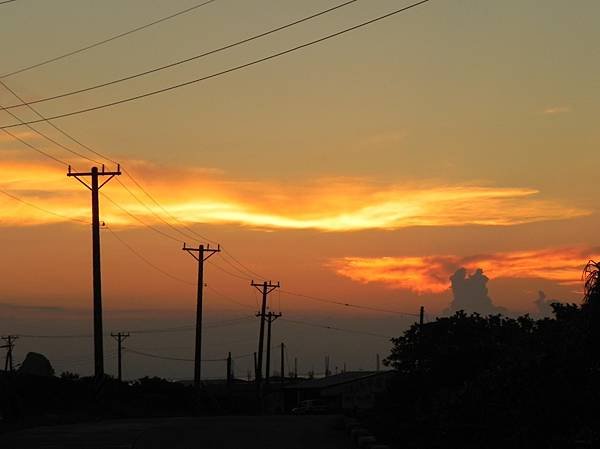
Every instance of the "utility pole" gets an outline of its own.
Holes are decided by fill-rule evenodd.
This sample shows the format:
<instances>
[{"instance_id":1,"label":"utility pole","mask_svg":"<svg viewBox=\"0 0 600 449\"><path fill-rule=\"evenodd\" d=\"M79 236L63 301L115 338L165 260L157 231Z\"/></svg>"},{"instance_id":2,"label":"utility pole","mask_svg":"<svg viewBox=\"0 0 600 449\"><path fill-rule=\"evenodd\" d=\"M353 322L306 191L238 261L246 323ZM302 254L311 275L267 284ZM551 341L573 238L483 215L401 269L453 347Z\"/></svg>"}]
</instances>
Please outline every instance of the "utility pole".
<instances>
[{"instance_id":1,"label":"utility pole","mask_svg":"<svg viewBox=\"0 0 600 449\"><path fill-rule=\"evenodd\" d=\"M330 374L329 366L330 364L330 359L328 355L326 356L325 357L325 377L328 377Z\"/></svg>"},{"instance_id":2,"label":"utility pole","mask_svg":"<svg viewBox=\"0 0 600 449\"><path fill-rule=\"evenodd\" d=\"M13 366L13 349L15 345L14 341L19 337L15 335L7 335L0 338L7 343L4 345L0 346L0 348L6 348L7 350L5 361L5 371L13 372L14 367Z\"/></svg>"},{"instance_id":3,"label":"utility pole","mask_svg":"<svg viewBox=\"0 0 600 449\"><path fill-rule=\"evenodd\" d=\"M378 352L376 355L376 371L379 372L380 370L380 356Z\"/></svg>"},{"instance_id":4,"label":"utility pole","mask_svg":"<svg viewBox=\"0 0 600 449\"><path fill-rule=\"evenodd\" d=\"M285 345L282 341L280 349L280 368L281 382L283 385L285 378Z\"/></svg>"},{"instance_id":5,"label":"utility pole","mask_svg":"<svg viewBox=\"0 0 600 449\"><path fill-rule=\"evenodd\" d=\"M204 262L216 253L220 251L220 244L216 248L210 248L210 245L201 245L197 248L187 247L185 242L182 250L187 252L198 261L197 303L196 320L195 358L194 369L194 386L199 389L201 378L201 363L202 341L202 318L203 298L204 276Z\"/></svg>"},{"instance_id":6,"label":"utility pole","mask_svg":"<svg viewBox=\"0 0 600 449\"><path fill-rule=\"evenodd\" d=\"M424 306L420 306L419 323L417 343L417 352L416 365L420 367L422 362L423 354L423 339L424 315Z\"/></svg>"},{"instance_id":7,"label":"utility pole","mask_svg":"<svg viewBox=\"0 0 600 449\"><path fill-rule=\"evenodd\" d=\"M266 383L269 383L270 373L271 348L272 323L281 316L281 313L268 312L265 318L267 322L267 340L266 357L265 380ZM257 316L261 316L259 313Z\"/></svg>"},{"instance_id":8,"label":"utility pole","mask_svg":"<svg viewBox=\"0 0 600 449\"><path fill-rule=\"evenodd\" d=\"M131 335L128 333L119 332L117 333L111 333L111 337L112 337L117 341L118 351L118 378L119 382L122 382L122 351L123 347L122 342Z\"/></svg>"},{"instance_id":9,"label":"utility pole","mask_svg":"<svg viewBox=\"0 0 600 449\"><path fill-rule=\"evenodd\" d=\"M297 357L294 357L294 378L297 379L298 377L298 361Z\"/></svg>"},{"instance_id":10,"label":"utility pole","mask_svg":"<svg viewBox=\"0 0 600 449\"><path fill-rule=\"evenodd\" d=\"M228 352L227 363L227 385L231 385L233 377L232 368L232 359L231 352Z\"/></svg>"},{"instance_id":11,"label":"utility pole","mask_svg":"<svg viewBox=\"0 0 600 449\"><path fill-rule=\"evenodd\" d=\"M261 312L257 316L261 316L258 351L258 358L256 366L256 375L257 373L256 381L259 386L262 380L262 375L264 344L264 330L266 318L267 298L271 292L280 287L280 283L275 284L270 281L261 283L256 283L252 280L251 285L262 293L262 299Z\"/></svg>"},{"instance_id":12,"label":"utility pole","mask_svg":"<svg viewBox=\"0 0 600 449\"><path fill-rule=\"evenodd\" d=\"M254 357L254 382L256 382L258 378L258 363L256 360L256 351L252 354Z\"/></svg>"},{"instance_id":13,"label":"utility pole","mask_svg":"<svg viewBox=\"0 0 600 449\"><path fill-rule=\"evenodd\" d=\"M100 172L97 167L92 167L90 172L72 172L69 165L67 176L73 177L91 191L92 199L92 256L93 278L93 309L94 331L94 344L95 378L97 384L104 378L103 340L102 311L102 291L100 249L100 230L99 207L99 190L114 177L121 175L120 166L119 164L116 171L106 171L103 164ZM91 184L86 183L83 178L91 177ZM99 183L99 177L109 177L101 183Z\"/></svg>"}]
</instances>

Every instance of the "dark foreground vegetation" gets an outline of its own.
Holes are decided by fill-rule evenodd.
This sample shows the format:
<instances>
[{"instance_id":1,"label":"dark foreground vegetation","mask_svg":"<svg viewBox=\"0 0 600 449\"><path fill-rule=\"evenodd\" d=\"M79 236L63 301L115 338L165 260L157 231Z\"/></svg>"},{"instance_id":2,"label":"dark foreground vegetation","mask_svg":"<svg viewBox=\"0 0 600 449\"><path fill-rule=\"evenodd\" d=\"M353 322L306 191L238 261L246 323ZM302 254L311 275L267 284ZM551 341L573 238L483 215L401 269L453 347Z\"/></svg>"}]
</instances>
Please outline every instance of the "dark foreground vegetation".
<instances>
[{"instance_id":1,"label":"dark foreground vegetation","mask_svg":"<svg viewBox=\"0 0 600 449\"><path fill-rule=\"evenodd\" d=\"M598 264L591 263L586 270L585 298L581 306L573 304L553 304L553 318L535 320L525 315L515 319L498 315L486 317L462 312L419 326L415 325L394 341L394 347L386 362L399 372L390 394L378 409L370 424L390 439L410 448L553 448L600 447L600 289Z\"/></svg>"},{"instance_id":2,"label":"dark foreground vegetation","mask_svg":"<svg viewBox=\"0 0 600 449\"><path fill-rule=\"evenodd\" d=\"M110 378L106 379L99 394L93 379L67 375L59 377L47 376L37 376L20 373L0 372L0 409L3 419L0 425L0 432L25 426L63 424L100 419L105 417L120 418L174 416L193 414L197 406L193 389L180 384L156 378L144 378L130 384L122 383Z\"/></svg>"}]
</instances>

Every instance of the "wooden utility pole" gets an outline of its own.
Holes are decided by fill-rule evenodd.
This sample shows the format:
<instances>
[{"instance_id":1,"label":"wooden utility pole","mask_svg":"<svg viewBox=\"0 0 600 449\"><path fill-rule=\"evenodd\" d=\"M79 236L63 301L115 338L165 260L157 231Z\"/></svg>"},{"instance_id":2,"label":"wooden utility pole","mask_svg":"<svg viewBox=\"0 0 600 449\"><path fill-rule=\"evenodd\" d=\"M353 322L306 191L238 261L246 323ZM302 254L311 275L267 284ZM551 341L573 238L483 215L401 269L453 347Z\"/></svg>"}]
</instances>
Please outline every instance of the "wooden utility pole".
<instances>
[{"instance_id":1,"label":"wooden utility pole","mask_svg":"<svg viewBox=\"0 0 600 449\"><path fill-rule=\"evenodd\" d=\"M267 340L266 357L265 380L266 383L269 383L270 375L271 346L272 324L275 320L281 316L281 313L268 312L265 318L267 322ZM261 316L258 313L257 316Z\"/></svg>"},{"instance_id":2,"label":"wooden utility pole","mask_svg":"<svg viewBox=\"0 0 600 449\"><path fill-rule=\"evenodd\" d=\"M256 381L259 386L262 381L262 376L264 345L264 330L266 318L267 300L269 294L280 286L278 281L276 285L270 281L261 283L256 283L252 280L251 285L262 293L262 299L261 312L257 316L261 316L258 349L258 358L256 366Z\"/></svg>"},{"instance_id":3,"label":"wooden utility pole","mask_svg":"<svg viewBox=\"0 0 600 449\"><path fill-rule=\"evenodd\" d=\"M13 364L13 349L15 345L14 341L19 337L15 335L7 335L0 338L7 343L1 346L0 348L6 348L7 350L5 361L5 371L13 372L14 367Z\"/></svg>"},{"instance_id":4,"label":"wooden utility pole","mask_svg":"<svg viewBox=\"0 0 600 449\"><path fill-rule=\"evenodd\" d=\"M197 301L196 318L195 360L194 361L194 387L200 388L201 374L202 333L202 320L203 298L204 276L204 262L216 253L220 251L220 247L218 244L217 248L210 248L210 245L205 246L200 244L198 248L187 247L184 242L183 250L189 253L198 263Z\"/></svg>"},{"instance_id":5,"label":"wooden utility pole","mask_svg":"<svg viewBox=\"0 0 600 449\"><path fill-rule=\"evenodd\" d=\"M122 342L131 335L128 333L119 332L117 333L111 333L111 337L112 337L117 341L118 357L118 380L122 383L122 351L123 347Z\"/></svg>"},{"instance_id":6,"label":"wooden utility pole","mask_svg":"<svg viewBox=\"0 0 600 449\"><path fill-rule=\"evenodd\" d=\"M297 379L298 377L298 361L297 357L294 357L294 378Z\"/></svg>"},{"instance_id":7,"label":"wooden utility pole","mask_svg":"<svg viewBox=\"0 0 600 449\"><path fill-rule=\"evenodd\" d=\"M227 375L226 373L227 379L227 385L231 385L233 379L232 364L232 357L231 352L228 352L227 363Z\"/></svg>"},{"instance_id":8,"label":"wooden utility pole","mask_svg":"<svg viewBox=\"0 0 600 449\"><path fill-rule=\"evenodd\" d=\"M258 375L258 367L257 358L257 354L255 351L253 354L254 370L254 374L255 382L257 381Z\"/></svg>"},{"instance_id":9,"label":"wooden utility pole","mask_svg":"<svg viewBox=\"0 0 600 449\"><path fill-rule=\"evenodd\" d=\"M280 368L281 382L283 385L286 376L285 375L285 345L282 341L280 349Z\"/></svg>"},{"instance_id":10,"label":"wooden utility pole","mask_svg":"<svg viewBox=\"0 0 600 449\"><path fill-rule=\"evenodd\" d=\"M92 199L92 255L93 277L93 309L94 331L94 353L95 379L97 384L104 378L103 337L102 312L102 291L101 270L100 247L100 230L99 207L99 190L114 177L121 175L120 166L119 164L116 171L106 171L103 164L100 172L97 167L92 167L90 172L72 172L69 165L67 176L76 178L83 185L91 191ZM83 178L91 177L91 184L86 183ZM99 177L109 177L103 182L99 184Z\"/></svg>"},{"instance_id":11,"label":"wooden utility pole","mask_svg":"<svg viewBox=\"0 0 600 449\"><path fill-rule=\"evenodd\" d=\"M416 365L420 367L422 362L423 354L423 339L424 315L424 306L421 306L419 316L419 324L417 340L417 350Z\"/></svg>"}]
</instances>

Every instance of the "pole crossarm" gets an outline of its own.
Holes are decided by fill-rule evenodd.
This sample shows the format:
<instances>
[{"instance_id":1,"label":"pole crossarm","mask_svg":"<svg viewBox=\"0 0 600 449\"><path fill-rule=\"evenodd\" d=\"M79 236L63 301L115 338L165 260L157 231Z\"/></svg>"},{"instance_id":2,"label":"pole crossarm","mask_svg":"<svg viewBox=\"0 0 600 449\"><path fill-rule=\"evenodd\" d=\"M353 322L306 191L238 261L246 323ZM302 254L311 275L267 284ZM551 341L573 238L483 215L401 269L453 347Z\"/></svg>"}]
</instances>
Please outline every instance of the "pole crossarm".
<instances>
[{"instance_id":1,"label":"pole crossarm","mask_svg":"<svg viewBox=\"0 0 600 449\"><path fill-rule=\"evenodd\" d=\"M269 312L264 315L267 322L273 322L278 318L282 316L282 313L279 313ZM256 312L256 317L261 317L263 316L259 311L257 314Z\"/></svg>"},{"instance_id":2,"label":"pole crossarm","mask_svg":"<svg viewBox=\"0 0 600 449\"><path fill-rule=\"evenodd\" d=\"M114 339L118 341L120 340L121 342L125 340L126 338L130 337L130 333L124 333L121 332L117 333L112 333L110 334Z\"/></svg>"},{"instance_id":3,"label":"pole crossarm","mask_svg":"<svg viewBox=\"0 0 600 449\"><path fill-rule=\"evenodd\" d=\"M100 171L99 169L95 174L93 171L87 172L73 172L71 167L69 164L67 175L69 177L73 177L81 183L90 190L92 190L92 186L88 185L86 182L81 179L82 177L101 176L109 176L109 178L107 179L98 186L98 190L102 188L106 184L113 178L122 174L120 167L118 163L116 171L106 171L105 167L103 164Z\"/></svg>"},{"instance_id":4,"label":"pole crossarm","mask_svg":"<svg viewBox=\"0 0 600 449\"><path fill-rule=\"evenodd\" d=\"M220 246L221 245L217 245L217 248L210 248L210 244L205 245L201 245L198 247L189 247L185 242L182 249L187 252L199 262L201 257L203 261L207 260L215 254L221 251ZM198 255L195 254L198 253Z\"/></svg>"},{"instance_id":5,"label":"pole crossarm","mask_svg":"<svg viewBox=\"0 0 600 449\"><path fill-rule=\"evenodd\" d=\"M250 285L258 290L259 292L264 293L265 285L266 287L266 293L267 295L273 291L278 288L280 288L280 284L279 280L276 284L271 281L265 282L254 282L254 280L253 279Z\"/></svg>"}]
</instances>

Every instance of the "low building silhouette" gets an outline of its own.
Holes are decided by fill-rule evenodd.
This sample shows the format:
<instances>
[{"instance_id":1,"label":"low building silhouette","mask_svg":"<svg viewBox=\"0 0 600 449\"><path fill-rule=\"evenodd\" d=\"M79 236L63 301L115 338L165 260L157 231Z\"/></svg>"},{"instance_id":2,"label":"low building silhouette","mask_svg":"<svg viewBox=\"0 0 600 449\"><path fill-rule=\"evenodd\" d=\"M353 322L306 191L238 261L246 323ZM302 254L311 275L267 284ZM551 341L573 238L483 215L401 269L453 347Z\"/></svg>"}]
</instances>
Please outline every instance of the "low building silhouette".
<instances>
[{"instance_id":1,"label":"low building silhouette","mask_svg":"<svg viewBox=\"0 0 600 449\"><path fill-rule=\"evenodd\" d=\"M319 400L323 403L332 411L351 411L366 410L374 408L378 397L385 394L395 373L394 371L353 371L325 377L312 379L285 386L284 391L285 410L288 411L297 406L303 401L312 400Z\"/></svg>"},{"instance_id":2,"label":"low building silhouette","mask_svg":"<svg viewBox=\"0 0 600 449\"><path fill-rule=\"evenodd\" d=\"M24 360L18 370L19 373L32 375L49 377L54 375L54 370L50 362L44 355L37 353L33 352L29 352L26 356Z\"/></svg>"}]
</instances>

